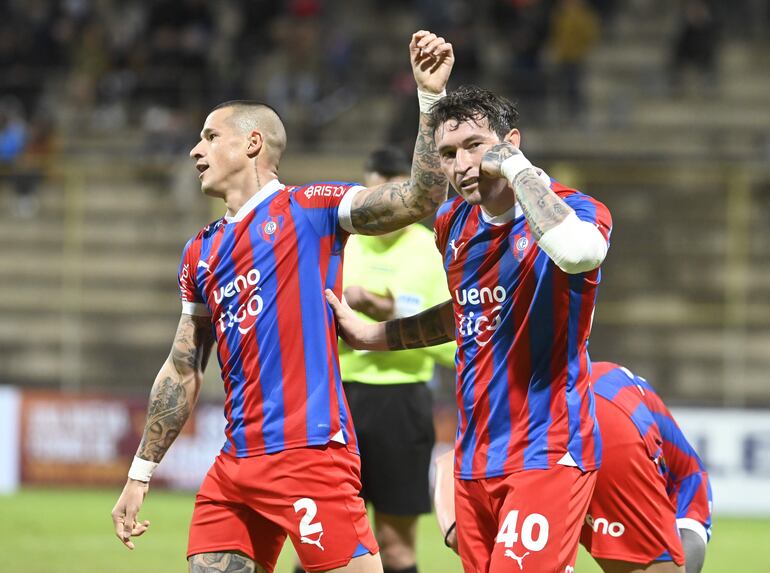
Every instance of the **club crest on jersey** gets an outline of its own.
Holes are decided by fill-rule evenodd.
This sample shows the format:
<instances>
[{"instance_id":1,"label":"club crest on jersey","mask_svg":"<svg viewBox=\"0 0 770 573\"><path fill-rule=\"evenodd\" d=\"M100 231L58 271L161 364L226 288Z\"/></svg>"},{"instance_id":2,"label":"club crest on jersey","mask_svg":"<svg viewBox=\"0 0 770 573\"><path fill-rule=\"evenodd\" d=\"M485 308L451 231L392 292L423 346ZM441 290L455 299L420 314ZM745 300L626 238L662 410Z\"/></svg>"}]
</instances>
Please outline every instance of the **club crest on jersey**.
<instances>
[{"instance_id":1,"label":"club crest on jersey","mask_svg":"<svg viewBox=\"0 0 770 573\"><path fill-rule=\"evenodd\" d=\"M526 251L530 244L530 239L528 233L522 233L515 236L512 241L513 243L513 251L514 255L518 261L522 260Z\"/></svg>"},{"instance_id":2,"label":"club crest on jersey","mask_svg":"<svg viewBox=\"0 0 770 573\"><path fill-rule=\"evenodd\" d=\"M283 216L273 217L271 216L261 224L260 235L262 239L268 242L273 243L281 229L283 221Z\"/></svg>"}]
</instances>

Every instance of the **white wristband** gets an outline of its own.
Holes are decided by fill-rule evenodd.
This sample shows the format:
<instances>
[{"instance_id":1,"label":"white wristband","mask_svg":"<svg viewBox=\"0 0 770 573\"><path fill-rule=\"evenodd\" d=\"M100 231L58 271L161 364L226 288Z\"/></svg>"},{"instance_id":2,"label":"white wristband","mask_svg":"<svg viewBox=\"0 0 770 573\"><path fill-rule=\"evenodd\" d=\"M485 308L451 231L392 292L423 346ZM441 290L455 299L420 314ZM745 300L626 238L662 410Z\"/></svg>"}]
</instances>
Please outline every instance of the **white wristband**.
<instances>
[{"instance_id":1,"label":"white wristband","mask_svg":"<svg viewBox=\"0 0 770 573\"><path fill-rule=\"evenodd\" d=\"M439 93L424 92L418 88L417 92L420 111L423 114L429 114L436 102L446 96L446 89Z\"/></svg>"},{"instance_id":2,"label":"white wristband","mask_svg":"<svg viewBox=\"0 0 770 573\"><path fill-rule=\"evenodd\" d=\"M127 476L131 479L144 482L149 482L153 472L158 465L158 463L145 460L135 456Z\"/></svg>"},{"instance_id":3,"label":"white wristband","mask_svg":"<svg viewBox=\"0 0 770 573\"><path fill-rule=\"evenodd\" d=\"M504 177L512 184L517 175L526 169L534 167L533 166L530 161L519 151L519 152L504 160L500 166L500 170Z\"/></svg>"}]
</instances>

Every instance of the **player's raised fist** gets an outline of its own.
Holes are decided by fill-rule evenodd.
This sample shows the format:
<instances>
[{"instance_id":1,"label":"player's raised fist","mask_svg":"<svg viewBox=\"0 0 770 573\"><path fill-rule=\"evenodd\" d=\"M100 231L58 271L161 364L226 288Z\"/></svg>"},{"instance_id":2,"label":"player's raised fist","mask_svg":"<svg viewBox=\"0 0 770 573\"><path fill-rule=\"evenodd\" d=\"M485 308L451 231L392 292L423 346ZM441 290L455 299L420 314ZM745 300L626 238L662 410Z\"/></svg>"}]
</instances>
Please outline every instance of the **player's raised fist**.
<instances>
[{"instance_id":1,"label":"player's raised fist","mask_svg":"<svg viewBox=\"0 0 770 573\"><path fill-rule=\"evenodd\" d=\"M506 142L495 145L484 153L480 166L482 175L491 178L498 178L503 177L501 170L502 163L507 159L515 155L523 155L513 144Z\"/></svg>"},{"instance_id":2,"label":"player's raised fist","mask_svg":"<svg viewBox=\"0 0 770 573\"><path fill-rule=\"evenodd\" d=\"M421 30L412 35L410 46L410 59L414 76L420 90L431 93L441 93L445 88L455 60L452 45L429 31Z\"/></svg>"}]
</instances>

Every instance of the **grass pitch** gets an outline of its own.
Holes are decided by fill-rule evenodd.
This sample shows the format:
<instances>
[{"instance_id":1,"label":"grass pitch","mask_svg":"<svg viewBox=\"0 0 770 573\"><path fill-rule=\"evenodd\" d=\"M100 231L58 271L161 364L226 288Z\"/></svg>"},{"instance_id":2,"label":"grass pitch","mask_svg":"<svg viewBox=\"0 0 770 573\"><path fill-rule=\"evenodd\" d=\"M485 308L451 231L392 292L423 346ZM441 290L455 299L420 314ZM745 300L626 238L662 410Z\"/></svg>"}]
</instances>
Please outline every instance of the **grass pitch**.
<instances>
[{"instance_id":1,"label":"grass pitch","mask_svg":"<svg viewBox=\"0 0 770 573\"><path fill-rule=\"evenodd\" d=\"M136 541L136 550L132 552L124 548L112 531L110 512L121 488L112 491L27 489L10 496L0 496L0 571L34 573L164 573L187 571L185 555L187 530L193 504L193 495L151 490L140 516L153 522L149 531ZM714 527L714 536L708 548L704 573L720 573L730 571L745 571L758 572L770 570L770 519L746 519L718 518ZM462 573L459 558L445 548L433 516L424 516L420 524L418 543L418 566L421 573ZM582 548L575 573L601 573ZM289 543L275 572L290 573L293 568Z\"/></svg>"}]
</instances>

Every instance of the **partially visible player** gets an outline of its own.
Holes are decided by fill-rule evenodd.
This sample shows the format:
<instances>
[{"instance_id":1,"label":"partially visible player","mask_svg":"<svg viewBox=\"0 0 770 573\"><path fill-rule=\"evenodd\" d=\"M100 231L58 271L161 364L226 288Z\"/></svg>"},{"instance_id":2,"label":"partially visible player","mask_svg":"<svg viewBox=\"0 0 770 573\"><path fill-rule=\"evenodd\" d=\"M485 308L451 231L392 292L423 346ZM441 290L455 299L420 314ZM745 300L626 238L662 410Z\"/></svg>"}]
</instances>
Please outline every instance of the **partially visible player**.
<instances>
[{"instance_id":1,"label":"partially visible player","mask_svg":"<svg viewBox=\"0 0 770 573\"><path fill-rule=\"evenodd\" d=\"M454 368L455 343L398 352L359 352L342 345L340 352L341 374L361 453L362 495L374 509L374 526L385 573L417 573L416 542L418 516L431 511L429 476L431 455L435 440L432 411L432 394L427 382L431 379L436 361ZM433 233L419 223L385 235L351 237L346 246L343 291L346 301L365 320L376 321L415 314L445 300L448 294L440 257L433 245ZM375 151L367 158L363 183L370 186L407 179L410 167L407 155L398 148L384 147Z\"/></svg>"},{"instance_id":2,"label":"partially visible player","mask_svg":"<svg viewBox=\"0 0 770 573\"><path fill-rule=\"evenodd\" d=\"M711 492L708 476L700 459L681 431L665 405L647 381L615 363L593 363L592 379L596 396L596 412L602 432L603 458L596 485L581 536L582 542L606 573L671 573L675 572L700 573L704 563L706 546L711 534ZM436 514L447 545L457 552L453 490L451 480L452 452L436 459L436 488L434 496Z\"/></svg>"},{"instance_id":3,"label":"partially visible player","mask_svg":"<svg viewBox=\"0 0 770 573\"><path fill-rule=\"evenodd\" d=\"M508 571L514 564L526 571L565 571L574 567L581 527L589 503L601 457L600 437L594 414L594 397L590 390L587 345L600 277L600 266L606 255L612 223L607 208L595 199L560 184L532 165L519 150L518 112L512 103L484 89L468 86L451 93L434 105L431 116L441 167L459 195L440 207L434 227L452 300L414 316L372 325L363 324L327 290L343 334L357 348L372 350L418 348L456 339L458 430L455 453L456 505L460 553L466 572Z\"/></svg>"},{"instance_id":4,"label":"partially visible player","mask_svg":"<svg viewBox=\"0 0 770 573\"><path fill-rule=\"evenodd\" d=\"M231 101L218 106L207 116L198 142L190 153L200 174L202 192L224 200L227 215L204 228L185 247L179 271L182 314L170 354L153 384L144 432L126 484L112 512L115 534L131 550L133 536L144 534L150 522L137 520L153 471L180 432L196 402L209 353L215 341L226 392L226 443L204 480L196 498L188 544L188 565L194 573L272 571L288 534L306 569L375 573L382 570L377 546L360 496L360 465L352 423L341 385L334 320L324 298L325 287L341 292L342 251L349 233L381 234L400 228L430 215L446 196L446 180L439 168L426 114L422 112L410 179L368 188L342 182L286 186L278 181L278 167L287 141L281 118L269 107L255 102ZM441 97L454 61L451 45L428 31L414 33L408 49L423 108Z\"/></svg>"},{"instance_id":5,"label":"partially visible player","mask_svg":"<svg viewBox=\"0 0 770 573\"><path fill-rule=\"evenodd\" d=\"M373 508L374 529L385 573L417 573L416 544L418 516L431 511L429 476L431 455L435 440L432 411L432 394L427 382L432 377L436 361L453 368L456 347L454 343L399 352L357 352L340 343L340 367L343 385L355 428L361 459L362 496ZM343 286L344 298L363 320L375 321L414 314L446 299L448 295L440 258L433 245L433 234L419 223L384 235L373 236L353 235L346 244ZM385 146L373 151L365 161L363 182L367 187L408 180L411 167L407 156L400 148ZM305 571L297 565L295 572Z\"/></svg>"},{"instance_id":6,"label":"partially visible player","mask_svg":"<svg viewBox=\"0 0 770 573\"><path fill-rule=\"evenodd\" d=\"M581 542L607 573L645 572L666 573L685 570L681 566L686 562L686 573L699 573L704 563L706 546L711 534L711 490L707 473L698 455L685 437L666 406L649 383L622 366L606 362L594 362L592 376L597 412L603 439L603 462L581 537Z\"/></svg>"}]
</instances>

